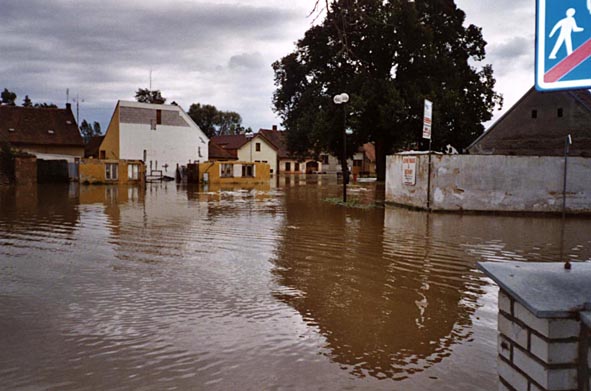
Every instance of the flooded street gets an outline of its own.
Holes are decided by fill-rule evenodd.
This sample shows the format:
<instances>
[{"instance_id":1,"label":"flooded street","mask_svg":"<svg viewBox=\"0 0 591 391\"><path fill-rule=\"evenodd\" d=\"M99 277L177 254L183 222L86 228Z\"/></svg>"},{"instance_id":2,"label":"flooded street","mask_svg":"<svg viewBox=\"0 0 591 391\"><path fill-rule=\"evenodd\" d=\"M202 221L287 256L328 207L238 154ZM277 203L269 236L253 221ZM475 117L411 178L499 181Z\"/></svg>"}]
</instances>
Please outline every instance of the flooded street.
<instances>
[{"instance_id":1,"label":"flooded street","mask_svg":"<svg viewBox=\"0 0 591 391\"><path fill-rule=\"evenodd\" d=\"M476 268L476 261L555 261L560 259L561 218L431 214L392 207L344 208L325 201L341 196L341 186L327 177L282 177L279 183L247 190L185 187L173 183L149 184L146 189L100 186L0 188L0 389L80 389L337 390L496 390L497 287ZM568 218L563 251L573 260L591 260L591 219ZM383 199L383 192L373 184L362 184L349 188L350 197L368 205Z\"/></svg>"}]
</instances>

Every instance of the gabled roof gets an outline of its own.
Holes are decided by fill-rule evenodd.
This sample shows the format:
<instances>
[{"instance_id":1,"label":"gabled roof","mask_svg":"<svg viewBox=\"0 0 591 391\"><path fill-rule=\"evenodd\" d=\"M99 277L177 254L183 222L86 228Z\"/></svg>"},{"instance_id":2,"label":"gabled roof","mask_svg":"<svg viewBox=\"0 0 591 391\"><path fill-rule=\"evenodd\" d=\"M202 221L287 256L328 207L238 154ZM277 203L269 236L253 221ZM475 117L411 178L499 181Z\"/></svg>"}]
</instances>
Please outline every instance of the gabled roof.
<instances>
[{"instance_id":1,"label":"gabled roof","mask_svg":"<svg viewBox=\"0 0 591 391\"><path fill-rule=\"evenodd\" d=\"M259 129L258 134L263 137L276 147L279 159L285 159L291 157L287 149L284 131L273 129Z\"/></svg>"},{"instance_id":2,"label":"gabled roof","mask_svg":"<svg viewBox=\"0 0 591 391\"><path fill-rule=\"evenodd\" d=\"M477 138L471 145L466 148L469 153L476 154L523 155L548 156L561 156L564 152L564 140L567 135L571 134L574 142L570 151L571 155L589 156L591 152L591 93L587 90L573 90L540 92L532 88L484 133Z\"/></svg>"},{"instance_id":3,"label":"gabled roof","mask_svg":"<svg viewBox=\"0 0 591 391\"><path fill-rule=\"evenodd\" d=\"M65 108L29 108L14 106L0 106L0 142L8 142L14 146L25 145L73 146L79 147L83 147L84 143L73 115L69 106Z\"/></svg>"},{"instance_id":4,"label":"gabled roof","mask_svg":"<svg viewBox=\"0 0 591 391\"><path fill-rule=\"evenodd\" d=\"M236 150L227 150L218 145L212 140L210 140L208 148L208 155L210 160L233 160L237 159L237 154Z\"/></svg>"},{"instance_id":5,"label":"gabled roof","mask_svg":"<svg viewBox=\"0 0 591 391\"><path fill-rule=\"evenodd\" d=\"M228 150L237 150L249 141L245 134L240 134L238 135L231 135L215 136L211 138L213 142L222 148Z\"/></svg>"}]
</instances>

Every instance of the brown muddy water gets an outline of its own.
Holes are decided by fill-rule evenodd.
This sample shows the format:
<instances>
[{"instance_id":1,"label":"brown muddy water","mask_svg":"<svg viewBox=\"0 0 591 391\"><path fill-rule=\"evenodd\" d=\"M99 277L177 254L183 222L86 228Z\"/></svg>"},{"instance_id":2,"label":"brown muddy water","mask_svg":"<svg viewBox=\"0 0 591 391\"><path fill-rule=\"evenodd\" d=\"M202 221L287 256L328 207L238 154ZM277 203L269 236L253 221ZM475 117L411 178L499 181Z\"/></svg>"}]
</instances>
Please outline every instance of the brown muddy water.
<instances>
[{"instance_id":1,"label":"brown muddy water","mask_svg":"<svg viewBox=\"0 0 591 391\"><path fill-rule=\"evenodd\" d=\"M340 197L341 187L328 177L285 178L277 184L250 189L186 188L173 183L148 185L146 189L78 186L42 186L31 188L5 188L0 190L0 389L87 390L99 389L182 390L496 390L496 287L476 269L476 261L554 261L560 258L560 219L544 217L511 217L431 214L395 208L347 209L324 201L329 197ZM564 251L572 260L591 260L590 219L567 219ZM349 196L368 204L383 198L383 191L369 183L350 188Z\"/></svg>"}]
</instances>

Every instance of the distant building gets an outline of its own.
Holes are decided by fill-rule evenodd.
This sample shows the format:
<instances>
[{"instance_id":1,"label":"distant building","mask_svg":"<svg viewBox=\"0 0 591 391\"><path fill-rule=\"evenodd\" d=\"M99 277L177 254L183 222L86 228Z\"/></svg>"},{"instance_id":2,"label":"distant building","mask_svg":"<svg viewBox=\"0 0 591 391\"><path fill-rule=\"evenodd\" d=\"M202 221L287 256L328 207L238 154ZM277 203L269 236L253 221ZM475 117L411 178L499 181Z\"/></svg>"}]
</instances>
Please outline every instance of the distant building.
<instances>
[{"instance_id":1,"label":"distant building","mask_svg":"<svg viewBox=\"0 0 591 391\"><path fill-rule=\"evenodd\" d=\"M560 156L564 154L565 139L569 133L572 137L573 143L570 147L570 155L591 157L591 93L587 90L543 92L539 92L532 88L503 116L466 149L470 154L487 155Z\"/></svg>"},{"instance_id":2,"label":"distant building","mask_svg":"<svg viewBox=\"0 0 591 391\"><path fill-rule=\"evenodd\" d=\"M110 123L99 149L99 159L124 160L142 160L146 165L147 175L155 175L159 173L165 176L175 177L177 167L182 168L193 162L202 162L208 160L208 138L186 113L178 105L149 104L125 101L118 101Z\"/></svg>"},{"instance_id":3,"label":"distant building","mask_svg":"<svg viewBox=\"0 0 591 391\"><path fill-rule=\"evenodd\" d=\"M14 106L0 106L0 143L8 143L15 149L33 154L39 158L49 160L67 160L71 162L84 156L84 143L73 115L70 104L66 104L66 108L29 108Z\"/></svg>"},{"instance_id":4,"label":"distant building","mask_svg":"<svg viewBox=\"0 0 591 391\"><path fill-rule=\"evenodd\" d=\"M271 175L277 173L278 165L278 158L279 148L260 131L251 135L240 134L236 135L225 135L212 137L212 142L228 153L233 159L248 162L265 163L269 165Z\"/></svg>"}]
</instances>

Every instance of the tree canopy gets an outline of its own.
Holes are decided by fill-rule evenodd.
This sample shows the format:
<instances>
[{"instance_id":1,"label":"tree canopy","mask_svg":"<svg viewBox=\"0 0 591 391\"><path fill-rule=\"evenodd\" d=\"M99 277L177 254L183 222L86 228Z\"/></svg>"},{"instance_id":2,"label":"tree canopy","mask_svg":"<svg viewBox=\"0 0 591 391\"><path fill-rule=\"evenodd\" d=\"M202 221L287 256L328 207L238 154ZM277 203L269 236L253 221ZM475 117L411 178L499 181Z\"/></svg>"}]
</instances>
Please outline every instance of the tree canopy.
<instances>
[{"instance_id":1,"label":"tree canopy","mask_svg":"<svg viewBox=\"0 0 591 391\"><path fill-rule=\"evenodd\" d=\"M9 91L6 87L0 95L1 101L2 104L7 105L14 106L16 105L15 100L16 102L17 96L15 92Z\"/></svg>"},{"instance_id":2,"label":"tree canopy","mask_svg":"<svg viewBox=\"0 0 591 391\"><path fill-rule=\"evenodd\" d=\"M251 131L251 128L245 129L242 125L242 117L236 112L218 110L215 106L207 104L193 103L189 109L188 114L193 120L208 137L211 137L221 135L231 135Z\"/></svg>"},{"instance_id":3,"label":"tree canopy","mask_svg":"<svg viewBox=\"0 0 591 391\"><path fill-rule=\"evenodd\" d=\"M163 104L166 102L166 98L162 97L160 90L151 90L147 88L139 88L135 94L135 98L138 102L143 103L159 104Z\"/></svg>"},{"instance_id":4,"label":"tree canopy","mask_svg":"<svg viewBox=\"0 0 591 391\"><path fill-rule=\"evenodd\" d=\"M298 42L294 51L273 64L276 88L273 98L274 109L281 116L287 132L288 148L297 155L307 155L310 150L325 151L341 156L342 146L343 110L346 111L346 125L355 131L347 142L350 156L358 145L368 141L375 142L378 178L385 179L385 154L408 148L426 148L421 142L424 98L433 101L433 149L440 150L448 143L459 149L465 147L484 131L482 123L491 118L494 108L502 103L501 97L493 90L495 82L490 64L478 66L484 60L486 43L479 28L473 25L464 26L465 13L456 6L453 0L331 0L327 0L326 16L321 23L310 28ZM333 96L344 92L350 94L350 101L344 105L334 105Z\"/></svg>"},{"instance_id":5,"label":"tree canopy","mask_svg":"<svg viewBox=\"0 0 591 391\"><path fill-rule=\"evenodd\" d=\"M102 135L101 127L99 122L95 121L94 122L92 126L90 124L85 118L80 125L80 131L85 143L88 143L92 137L98 136Z\"/></svg>"}]
</instances>

